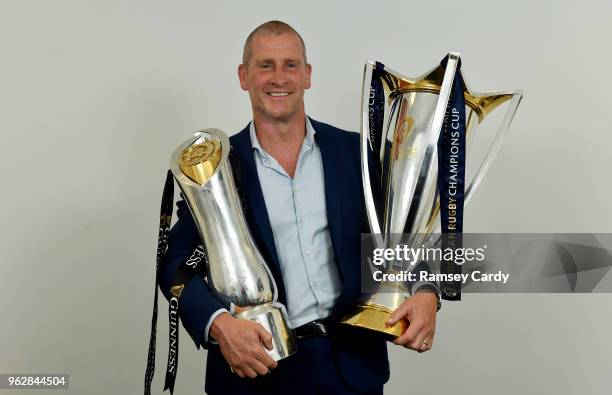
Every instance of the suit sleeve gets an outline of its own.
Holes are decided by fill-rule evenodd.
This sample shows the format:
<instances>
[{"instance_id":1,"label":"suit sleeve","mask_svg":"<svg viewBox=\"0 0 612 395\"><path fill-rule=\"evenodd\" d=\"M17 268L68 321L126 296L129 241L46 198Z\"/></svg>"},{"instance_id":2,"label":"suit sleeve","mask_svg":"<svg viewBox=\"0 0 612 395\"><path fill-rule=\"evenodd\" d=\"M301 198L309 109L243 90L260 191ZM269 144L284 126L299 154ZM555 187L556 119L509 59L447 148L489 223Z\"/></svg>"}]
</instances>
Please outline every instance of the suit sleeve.
<instances>
[{"instance_id":1,"label":"suit sleeve","mask_svg":"<svg viewBox=\"0 0 612 395\"><path fill-rule=\"evenodd\" d=\"M188 282L182 292L179 302L179 315L184 327L199 349L202 344L206 349L212 343L205 341L205 330L214 314L224 307L213 295L203 275L195 275ZM172 228L169 235L168 248L160 266L159 275L159 288L168 300L170 296L170 290L174 283L177 271L181 264L187 260L201 242L195 223L185 202L180 200L177 204L177 211L178 221Z\"/></svg>"}]
</instances>

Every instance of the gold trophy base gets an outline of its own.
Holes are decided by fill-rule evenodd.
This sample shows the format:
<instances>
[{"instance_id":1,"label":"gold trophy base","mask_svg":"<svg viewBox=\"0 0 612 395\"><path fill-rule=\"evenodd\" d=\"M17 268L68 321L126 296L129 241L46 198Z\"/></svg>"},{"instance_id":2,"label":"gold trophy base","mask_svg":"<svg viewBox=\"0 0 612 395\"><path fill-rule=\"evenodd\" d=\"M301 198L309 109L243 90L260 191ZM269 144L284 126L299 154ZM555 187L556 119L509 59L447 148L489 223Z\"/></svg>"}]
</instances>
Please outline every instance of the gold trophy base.
<instances>
[{"instance_id":1,"label":"gold trophy base","mask_svg":"<svg viewBox=\"0 0 612 395\"><path fill-rule=\"evenodd\" d=\"M387 339L391 341L404 333L408 327L409 324L407 320L402 319L392 326L386 326L385 323L390 317L393 311L384 306L361 303L354 307L350 313L343 317L341 323L371 330L384 334Z\"/></svg>"}]
</instances>

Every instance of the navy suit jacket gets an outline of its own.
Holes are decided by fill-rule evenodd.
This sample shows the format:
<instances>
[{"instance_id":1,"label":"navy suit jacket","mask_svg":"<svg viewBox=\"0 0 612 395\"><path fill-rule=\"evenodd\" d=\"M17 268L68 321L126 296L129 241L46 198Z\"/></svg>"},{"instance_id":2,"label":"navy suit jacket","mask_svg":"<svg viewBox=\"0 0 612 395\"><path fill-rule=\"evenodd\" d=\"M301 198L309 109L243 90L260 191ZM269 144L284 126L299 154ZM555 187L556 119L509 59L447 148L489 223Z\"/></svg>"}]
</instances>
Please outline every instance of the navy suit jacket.
<instances>
[{"instance_id":1,"label":"navy suit jacket","mask_svg":"<svg viewBox=\"0 0 612 395\"><path fill-rule=\"evenodd\" d=\"M362 211L364 206L360 166L359 135L310 119L316 132L315 138L320 148L324 172L325 196L329 229L342 286L342 290L332 311L331 321L338 321L355 302L360 295L361 282L360 257L360 237L362 229ZM375 333L356 328L337 326L332 335L334 362L347 383L355 389L365 391L381 387L389 379L389 365L385 340ZM280 303L286 304L285 290L272 232L254 160L248 126L239 133L231 137L232 152L239 165L239 171L236 178L244 198L243 202L246 216L253 238L270 268L278 287ZM206 379L206 390L212 392L219 390L231 393L231 383L237 376L232 374L217 345L204 341L204 329L213 313L223 307L213 296L205 280L200 276L194 276L184 289L180 299L179 315L184 327L199 348L200 344L208 349ZM195 224L185 203L181 200L178 204L178 221L170 232L168 249L160 269L159 285L162 291L167 298L177 269L201 242Z\"/></svg>"}]
</instances>

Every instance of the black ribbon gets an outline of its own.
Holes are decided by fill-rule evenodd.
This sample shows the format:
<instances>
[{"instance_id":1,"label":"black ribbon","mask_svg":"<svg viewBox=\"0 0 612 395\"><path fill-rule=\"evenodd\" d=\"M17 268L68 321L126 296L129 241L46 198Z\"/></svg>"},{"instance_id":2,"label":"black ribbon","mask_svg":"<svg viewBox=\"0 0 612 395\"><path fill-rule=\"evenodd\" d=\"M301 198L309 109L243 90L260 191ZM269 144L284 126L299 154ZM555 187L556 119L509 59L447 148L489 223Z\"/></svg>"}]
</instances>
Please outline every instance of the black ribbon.
<instances>
[{"instance_id":1,"label":"black ribbon","mask_svg":"<svg viewBox=\"0 0 612 395\"><path fill-rule=\"evenodd\" d=\"M208 259L205 245L199 245L185 262L180 265L174 277L169 296L169 346L164 391L169 390L173 394L178 365L179 347L179 307L180 297L184 288L195 274L205 273L206 264ZM155 288L151 331L145 376L145 385L144 394L149 395L154 374L155 364L156 331L158 308L157 300L159 283L158 279L161 263L168 247L168 239L172 217L174 192L174 182L172 172L168 170L162 196L158 242L156 257L156 265Z\"/></svg>"},{"instance_id":2,"label":"black ribbon","mask_svg":"<svg viewBox=\"0 0 612 395\"><path fill-rule=\"evenodd\" d=\"M456 70L443 124L438 143L438 189L440 197L440 206L442 241L442 248L444 252L448 248L453 250L453 258L456 249L462 247L465 176L466 128L465 100L464 95L464 85L460 70L460 59ZM461 281L442 281L441 285L442 291L442 298L446 300L461 300ZM461 265L456 264L454 260L447 260L443 259L441 263L441 274L461 274ZM448 63L448 55L442 62L443 67Z\"/></svg>"},{"instance_id":3,"label":"black ribbon","mask_svg":"<svg viewBox=\"0 0 612 395\"><path fill-rule=\"evenodd\" d=\"M184 288L195 274L204 273L208 259L206 250L204 245L199 245L185 262L181 264L176 272L170 294L169 305L169 347L164 390L170 389L170 393L173 393L176 376L178 368L179 346L179 316L178 311L179 307L180 297Z\"/></svg>"},{"instance_id":4,"label":"black ribbon","mask_svg":"<svg viewBox=\"0 0 612 395\"><path fill-rule=\"evenodd\" d=\"M174 386L176 377L179 352L179 330L178 307L179 301L178 297L173 295L169 301L169 347L166 374L165 378L164 391L170 388L170 393L172 394L174 390Z\"/></svg>"},{"instance_id":5,"label":"black ribbon","mask_svg":"<svg viewBox=\"0 0 612 395\"><path fill-rule=\"evenodd\" d=\"M160 217L158 241L156 256L156 262L155 285L153 311L146 369L145 374L145 384L144 395L150 395L151 383L154 375L155 363L156 331L157 321L158 305L157 301L158 297L158 277L160 264L167 248L172 216L174 188L173 176L170 170L168 170L163 192L160 213Z\"/></svg>"},{"instance_id":6,"label":"black ribbon","mask_svg":"<svg viewBox=\"0 0 612 395\"><path fill-rule=\"evenodd\" d=\"M371 147L372 150L377 156L380 152L383 132L384 120L384 111L385 101L383 84L384 66L381 62L376 62L375 66L372 71L372 75L369 94L368 105L369 112L368 117ZM374 162L379 166L380 166L379 160ZM377 172L380 173L380 168L376 168Z\"/></svg>"},{"instance_id":7,"label":"black ribbon","mask_svg":"<svg viewBox=\"0 0 612 395\"><path fill-rule=\"evenodd\" d=\"M385 101L384 82L386 75L383 64L377 61L372 71L368 101L369 138L372 158L369 158L370 169L369 173L370 177L374 203L378 218L382 218L384 210L384 182L388 174L388 156L386 151L383 157L386 163L381 163L379 159L381 149L388 151L390 148L386 141L383 137Z\"/></svg>"}]
</instances>

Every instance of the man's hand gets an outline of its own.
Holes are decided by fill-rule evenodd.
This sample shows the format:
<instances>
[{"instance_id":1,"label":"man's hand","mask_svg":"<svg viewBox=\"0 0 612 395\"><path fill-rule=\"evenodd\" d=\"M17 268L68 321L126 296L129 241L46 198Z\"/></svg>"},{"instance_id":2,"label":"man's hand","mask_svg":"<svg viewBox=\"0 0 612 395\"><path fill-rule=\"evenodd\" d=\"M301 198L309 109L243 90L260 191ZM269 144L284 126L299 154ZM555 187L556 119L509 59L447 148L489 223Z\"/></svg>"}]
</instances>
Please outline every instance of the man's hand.
<instances>
[{"instance_id":1,"label":"man's hand","mask_svg":"<svg viewBox=\"0 0 612 395\"><path fill-rule=\"evenodd\" d=\"M269 371L277 366L277 363L268 355L263 346L270 350L273 348L272 341L272 335L259 324L250 320L233 318L229 313L222 313L215 319L211 325L209 333L219 344L222 354L234 372L240 377L247 377L254 378L258 375L266 375Z\"/></svg>"},{"instance_id":2,"label":"man's hand","mask_svg":"<svg viewBox=\"0 0 612 395\"><path fill-rule=\"evenodd\" d=\"M396 338L392 343L421 352L427 351L432 347L435 330L435 324L438 298L436 294L430 291L416 292L413 296L406 299L399 308L394 311L386 325L391 326L404 317L410 324L404 334Z\"/></svg>"}]
</instances>

